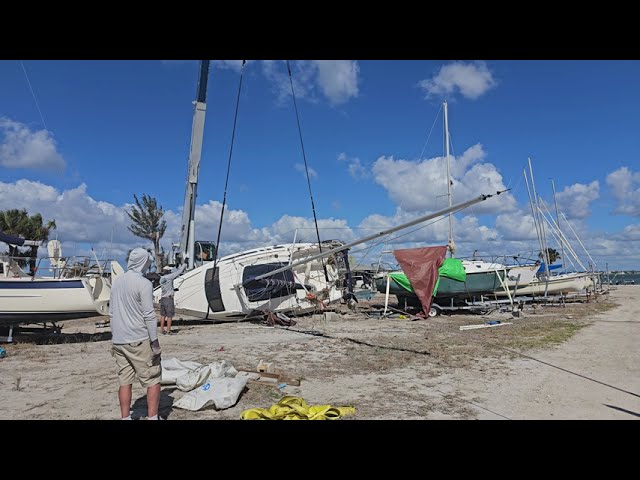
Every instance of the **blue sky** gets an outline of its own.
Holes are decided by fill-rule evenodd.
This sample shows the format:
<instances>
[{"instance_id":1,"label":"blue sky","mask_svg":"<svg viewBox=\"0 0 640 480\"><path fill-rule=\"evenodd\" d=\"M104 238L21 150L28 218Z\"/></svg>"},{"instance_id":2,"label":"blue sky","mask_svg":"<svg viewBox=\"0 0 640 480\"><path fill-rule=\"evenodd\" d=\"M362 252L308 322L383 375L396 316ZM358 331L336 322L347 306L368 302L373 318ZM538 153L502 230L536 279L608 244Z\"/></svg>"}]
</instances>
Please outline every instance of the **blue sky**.
<instances>
[{"instance_id":1,"label":"blue sky","mask_svg":"<svg viewBox=\"0 0 640 480\"><path fill-rule=\"evenodd\" d=\"M323 237L351 240L445 206L442 100L449 100L454 203L507 185L511 193L456 214L454 230L458 253L511 254L538 249L522 173L528 157L532 159L538 194L552 202L550 178L554 178L560 206L599 267L640 269L640 137L636 134L640 123L640 61L291 61L307 158L312 171L312 188ZM0 209L23 208L56 220L65 253L84 253L91 245L100 253L122 258L128 249L145 243L128 232L125 211L137 193L154 195L167 212L169 226L163 245L177 239L185 184L198 66L198 61L9 61L0 61ZM248 61L245 70L221 248L224 253L267 244L291 241L295 227L311 241L312 216L294 111L284 61ZM210 72L198 202L198 238L216 238L239 76L239 61L214 61ZM378 260L379 250L446 243L446 220L367 252L365 263ZM580 257L582 250L570 231L563 229Z\"/></svg>"}]
</instances>

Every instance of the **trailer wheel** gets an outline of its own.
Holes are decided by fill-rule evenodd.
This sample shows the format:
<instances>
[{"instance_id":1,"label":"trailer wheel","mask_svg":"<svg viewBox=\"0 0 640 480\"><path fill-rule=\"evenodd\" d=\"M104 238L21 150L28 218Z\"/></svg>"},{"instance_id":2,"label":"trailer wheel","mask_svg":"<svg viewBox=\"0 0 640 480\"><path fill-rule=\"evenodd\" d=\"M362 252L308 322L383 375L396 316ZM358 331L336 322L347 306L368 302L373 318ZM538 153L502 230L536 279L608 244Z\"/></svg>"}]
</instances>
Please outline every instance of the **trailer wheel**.
<instances>
[{"instance_id":1,"label":"trailer wheel","mask_svg":"<svg viewBox=\"0 0 640 480\"><path fill-rule=\"evenodd\" d=\"M435 317L440 314L440 309L437 308L433 306L432 305L430 309L428 315L430 318Z\"/></svg>"}]
</instances>

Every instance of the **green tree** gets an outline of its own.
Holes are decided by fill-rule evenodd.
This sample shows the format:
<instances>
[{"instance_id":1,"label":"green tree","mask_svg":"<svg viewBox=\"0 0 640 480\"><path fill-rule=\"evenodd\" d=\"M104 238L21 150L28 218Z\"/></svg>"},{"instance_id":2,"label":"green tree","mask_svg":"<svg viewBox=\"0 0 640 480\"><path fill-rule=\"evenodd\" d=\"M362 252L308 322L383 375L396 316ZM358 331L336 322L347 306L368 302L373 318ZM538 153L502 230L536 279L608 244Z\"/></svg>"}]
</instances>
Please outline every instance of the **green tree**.
<instances>
[{"instance_id":1,"label":"green tree","mask_svg":"<svg viewBox=\"0 0 640 480\"><path fill-rule=\"evenodd\" d=\"M44 223L40 213L29 216L26 209L12 209L0 212L0 229L6 233L22 237L29 240L47 241L51 230L56 228L55 220L51 220ZM10 246L9 254L12 256L29 256L30 272L35 273L36 261L38 246L29 246L27 251L20 251L18 247L14 246Z\"/></svg>"},{"instance_id":2,"label":"green tree","mask_svg":"<svg viewBox=\"0 0 640 480\"><path fill-rule=\"evenodd\" d=\"M553 248L549 247L547 247L547 255L549 259L549 263L551 264L561 257L558 251ZM543 259L544 261L544 257L543 252L539 252L539 258Z\"/></svg>"},{"instance_id":3,"label":"green tree","mask_svg":"<svg viewBox=\"0 0 640 480\"><path fill-rule=\"evenodd\" d=\"M153 241L156 266L158 270L161 268L161 261L160 240L164 234L166 229L166 222L163 218L164 212L163 208L157 204L157 200L153 197L143 194L141 202L134 193L135 204L130 211L125 211L133 223L127 228L136 236Z\"/></svg>"}]
</instances>

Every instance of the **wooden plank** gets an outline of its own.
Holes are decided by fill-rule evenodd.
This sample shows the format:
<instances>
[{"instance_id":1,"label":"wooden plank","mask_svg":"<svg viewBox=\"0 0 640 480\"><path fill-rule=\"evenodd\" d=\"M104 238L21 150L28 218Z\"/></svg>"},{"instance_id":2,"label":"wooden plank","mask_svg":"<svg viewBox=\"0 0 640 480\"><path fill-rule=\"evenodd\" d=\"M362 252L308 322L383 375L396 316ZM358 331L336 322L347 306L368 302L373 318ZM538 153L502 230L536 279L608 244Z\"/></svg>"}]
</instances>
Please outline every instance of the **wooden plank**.
<instances>
[{"instance_id":1,"label":"wooden plank","mask_svg":"<svg viewBox=\"0 0 640 480\"><path fill-rule=\"evenodd\" d=\"M504 322L506 323L488 324L473 325L461 326L458 328L461 330L467 330L484 328L499 327L497 326L510 325L514 323L510 322Z\"/></svg>"},{"instance_id":2,"label":"wooden plank","mask_svg":"<svg viewBox=\"0 0 640 480\"><path fill-rule=\"evenodd\" d=\"M274 384L274 381L267 379L271 379L275 380L275 383L286 383L293 386L300 386L300 381L284 374L278 373L270 373L260 372L252 370L238 370L239 372L254 373L260 375L261 378L256 380L249 380L257 383L270 384ZM266 380L261 380L263 376Z\"/></svg>"}]
</instances>

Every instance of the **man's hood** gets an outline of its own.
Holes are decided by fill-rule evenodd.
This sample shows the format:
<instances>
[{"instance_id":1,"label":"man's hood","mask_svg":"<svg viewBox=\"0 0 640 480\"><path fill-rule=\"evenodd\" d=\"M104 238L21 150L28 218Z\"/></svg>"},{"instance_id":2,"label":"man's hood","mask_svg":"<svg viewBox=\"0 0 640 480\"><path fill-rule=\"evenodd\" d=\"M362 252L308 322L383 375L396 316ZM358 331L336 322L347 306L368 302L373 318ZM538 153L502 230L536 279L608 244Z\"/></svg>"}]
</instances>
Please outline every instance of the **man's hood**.
<instances>
[{"instance_id":1,"label":"man's hood","mask_svg":"<svg viewBox=\"0 0 640 480\"><path fill-rule=\"evenodd\" d=\"M130 253L127 266L128 270L132 270L141 274L144 274L149 269L152 260L149 253L145 249L141 248L135 248Z\"/></svg>"}]
</instances>

